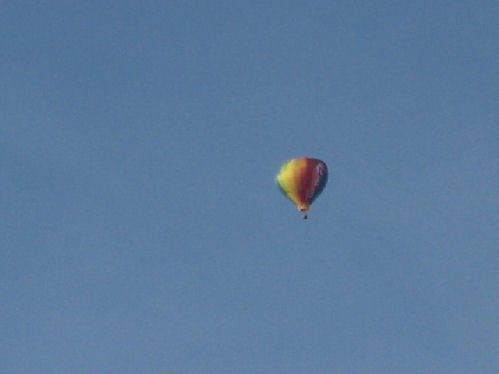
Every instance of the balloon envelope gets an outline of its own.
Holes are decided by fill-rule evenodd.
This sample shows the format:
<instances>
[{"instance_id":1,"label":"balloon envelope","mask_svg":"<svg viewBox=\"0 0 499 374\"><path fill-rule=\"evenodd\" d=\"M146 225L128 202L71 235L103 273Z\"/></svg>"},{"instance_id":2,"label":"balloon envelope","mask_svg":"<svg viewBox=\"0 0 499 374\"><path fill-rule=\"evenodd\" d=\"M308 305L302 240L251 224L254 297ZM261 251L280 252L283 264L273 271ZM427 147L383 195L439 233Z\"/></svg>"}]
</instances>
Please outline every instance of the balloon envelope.
<instances>
[{"instance_id":1,"label":"balloon envelope","mask_svg":"<svg viewBox=\"0 0 499 374\"><path fill-rule=\"evenodd\" d=\"M328 170L326 164L321 160L313 158L298 158L287 161L283 164L276 178L276 182L285 196L295 203L300 211L307 211L312 203L322 191L327 183L328 175Z\"/></svg>"}]
</instances>

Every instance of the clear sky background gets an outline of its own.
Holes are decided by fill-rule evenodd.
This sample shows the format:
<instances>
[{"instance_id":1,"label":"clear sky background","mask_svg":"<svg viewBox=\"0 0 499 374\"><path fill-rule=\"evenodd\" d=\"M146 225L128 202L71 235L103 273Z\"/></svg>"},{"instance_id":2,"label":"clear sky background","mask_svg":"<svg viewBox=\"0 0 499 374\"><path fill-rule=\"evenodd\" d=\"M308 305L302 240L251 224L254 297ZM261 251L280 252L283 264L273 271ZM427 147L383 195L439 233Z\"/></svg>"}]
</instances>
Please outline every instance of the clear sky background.
<instances>
[{"instance_id":1,"label":"clear sky background","mask_svg":"<svg viewBox=\"0 0 499 374\"><path fill-rule=\"evenodd\" d=\"M0 6L0 373L398 373L498 374L499 370L499 5L498 1L3 1ZM323 158L330 170L329 184L311 208L308 222L278 191L273 180L284 160L304 156Z\"/></svg>"}]
</instances>

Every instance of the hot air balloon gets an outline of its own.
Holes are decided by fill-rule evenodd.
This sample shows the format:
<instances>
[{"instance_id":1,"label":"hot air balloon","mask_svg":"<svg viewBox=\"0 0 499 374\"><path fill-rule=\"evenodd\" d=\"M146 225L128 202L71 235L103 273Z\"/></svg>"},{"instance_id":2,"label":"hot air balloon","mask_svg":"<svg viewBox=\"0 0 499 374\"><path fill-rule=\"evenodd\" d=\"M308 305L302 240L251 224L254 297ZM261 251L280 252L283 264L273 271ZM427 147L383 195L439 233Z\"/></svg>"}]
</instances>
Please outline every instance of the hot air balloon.
<instances>
[{"instance_id":1,"label":"hot air balloon","mask_svg":"<svg viewBox=\"0 0 499 374\"><path fill-rule=\"evenodd\" d=\"M327 183L328 175L328 170L326 164L319 159L302 157L289 160L282 165L276 178L276 182L284 195L297 205L299 211L306 212L312 203L322 191ZM304 213L302 218L307 219L307 214Z\"/></svg>"}]
</instances>

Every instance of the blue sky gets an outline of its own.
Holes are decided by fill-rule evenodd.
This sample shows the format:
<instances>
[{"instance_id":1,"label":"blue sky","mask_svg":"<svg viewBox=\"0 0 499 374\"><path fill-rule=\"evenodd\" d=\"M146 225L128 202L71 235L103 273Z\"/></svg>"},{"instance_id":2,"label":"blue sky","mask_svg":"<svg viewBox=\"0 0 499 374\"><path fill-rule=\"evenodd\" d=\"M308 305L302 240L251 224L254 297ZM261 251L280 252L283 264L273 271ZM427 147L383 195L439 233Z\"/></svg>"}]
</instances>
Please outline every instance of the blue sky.
<instances>
[{"instance_id":1,"label":"blue sky","mask_svg":"<svg viewBox=\"0 0 499 374\"><path fill-rule=\"evenodd\" d=\"M499 373L498 283L499 191L499 4L495 1L376 1L207 1L14 1L0 4L0 216L1 220L0 303L0 371L12 373L443 373ZM284 160L304 156L322 158L331 170L327 188L313 205L307 222L278 191L273 180Z\"/></svg>"}]
</instances>

